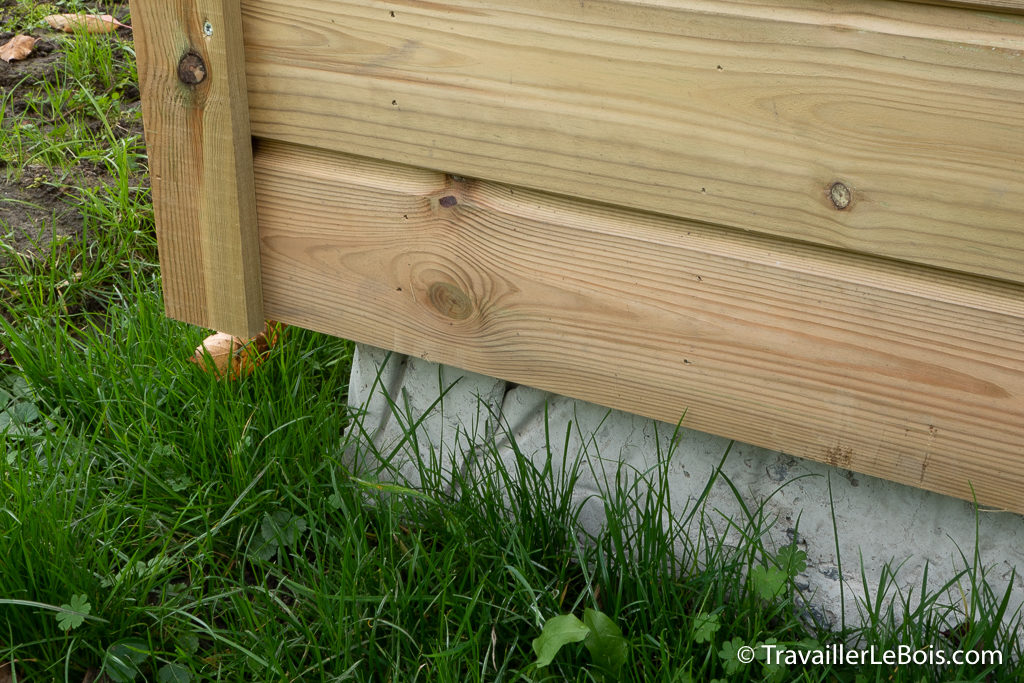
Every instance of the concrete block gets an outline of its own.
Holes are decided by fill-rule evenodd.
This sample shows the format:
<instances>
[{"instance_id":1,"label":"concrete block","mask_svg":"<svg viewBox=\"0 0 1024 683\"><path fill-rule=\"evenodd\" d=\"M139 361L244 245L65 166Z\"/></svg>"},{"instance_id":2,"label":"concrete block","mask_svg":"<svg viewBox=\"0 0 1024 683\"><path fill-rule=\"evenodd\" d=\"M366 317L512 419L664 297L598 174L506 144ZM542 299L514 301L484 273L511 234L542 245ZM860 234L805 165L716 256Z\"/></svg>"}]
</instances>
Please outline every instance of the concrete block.
<instances>
[{"instance_id":1,"label":"concrete block","mask_svg":"<svg viewBox=\"0 0 1024 683\"><path fill-rule=\"evenodd\" d=\"M364 345L358 345L354 357L349 389L349 404L352 409L363 412L361 441L374 444L374 451L384 463L392 465L411 486L421 485L417 470L412 465L414 452L431 462L444 480L450 481L453 468L464 467L463 454L494 432L493 421L499 413L505 386L504 381Z\"/></svg>"}]
</instances>

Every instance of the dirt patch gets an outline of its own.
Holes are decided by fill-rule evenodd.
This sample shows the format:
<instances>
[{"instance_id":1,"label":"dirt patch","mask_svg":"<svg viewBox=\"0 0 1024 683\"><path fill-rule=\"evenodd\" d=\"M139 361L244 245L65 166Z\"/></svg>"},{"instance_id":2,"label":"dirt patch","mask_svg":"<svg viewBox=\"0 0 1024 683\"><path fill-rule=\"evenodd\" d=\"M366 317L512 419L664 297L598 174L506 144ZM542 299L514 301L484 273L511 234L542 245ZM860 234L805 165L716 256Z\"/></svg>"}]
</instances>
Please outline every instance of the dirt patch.
<instances>
[{"instance_id":1,"label":"dirt patch","mask_svg":"<svg viewBox=\"0 0 1024 683\"><path fill-rule=\"evenodd\" d=\"M83 220L76 207L75 197L78 189L113 183L104 164L98 160L80 160L70 168L55 172L42 166L16 167L19 152L13 149L0 149L0 244L0 269L8 266L20 255L32 258L43 256L54 238L76 237L82 233ZM60 123L42 118L26 104L48 84L52 85L62 81L64 36L46 27L18 29L18 4L13 0L0 0L0 25L16 30L0 31L0 45L21 32L38 38L29 58L9 63L0 62L0 126L32 125L51 132ZM143 127L139 117L126 116L108 121L117 138L141 137ZM136 84L126 84L117 93L122 110L138 109L139 94ZM95 3L95 11L114 14L120 20L130 22L124 3ZM119 29L109 40L131 41L132 35L129 29ZM85 125L91 130L102 131L106 124L98 120L86 120Z\"/></svg>"},{"instance_id":2,"label":"dirt patch","mask_svg":"<svg viewBox=\"0 0 1024 683\"><path fill-rule=\"evenodd\" d=\"M36 177L24 177L20 182L6 182L0 179L0 238L11 250L23 256L38 257L49 245L54 238L77 236L81 231L83 221L77 211L69 205L65 190L51 185L38 183ZM16 254L0 254L0 262L9 262Z\"/></svg>"},{"instance_id":3,"label":"dirt patch","mask_svg":"<svg viewBox=\"0 0 1024 683\"><path fill-rule=\"evenodd\" d=\"M49 35L40 30L35 30L28 33L38 39L34 47L32 55L27 59L8 63L0 60L0 88L11 89L21 86L30 85L45 81L53 82L56 78L55 71L60 62L60 56L57 42L45 36ZM0 44L6 43L16 34L9 32L0 32Z\"/></svg>"}]
</instances>

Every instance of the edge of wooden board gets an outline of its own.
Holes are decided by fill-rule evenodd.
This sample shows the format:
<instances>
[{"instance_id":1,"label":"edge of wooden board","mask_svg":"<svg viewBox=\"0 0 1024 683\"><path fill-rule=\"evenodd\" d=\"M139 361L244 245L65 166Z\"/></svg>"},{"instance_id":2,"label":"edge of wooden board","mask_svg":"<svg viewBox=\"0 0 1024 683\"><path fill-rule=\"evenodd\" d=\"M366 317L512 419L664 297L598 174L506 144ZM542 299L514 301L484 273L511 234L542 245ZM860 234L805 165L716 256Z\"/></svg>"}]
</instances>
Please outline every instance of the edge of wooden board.
<instances>
[{"instance_id":1,"label":"edge of wooden board","mask_svg":"<svg viewBox=\"0 0 1024 683\"><path fill-rule=\"evenodd\" d=\"M928 4L957 7L982 11L999 12L1003 12L1017 14L1024 14L1024 0L904 0L921 4Z\"/></svg>"},{"instance_id":2,"label":"edge of wooden board","mask_svg":"<svg viewBox=\"0 0 1024 683\"><path fill-rule=\"evenodd\" d=\"M252 163L252 151L239 3L232 0L131 0L134 30L166 312L170 317L244 337L252 337L264 328Z\"/></svg>"},{"instance_id":3,"label":"edge of wooden board","mask_svg":"<svg viewBox=\"0 0 1024 683\"><path fill-rule=\"evenodd\" d=\"M441 173L272 142L260 142L255 159L266 312L275 319L654 418L694 428L898 482L968 499L975 493L981 503L1024 512L1019 494L1024 480L1024 287L705 226L681 220L599 205L483 181L463 181Z\"/></svg>"}]
</instances>

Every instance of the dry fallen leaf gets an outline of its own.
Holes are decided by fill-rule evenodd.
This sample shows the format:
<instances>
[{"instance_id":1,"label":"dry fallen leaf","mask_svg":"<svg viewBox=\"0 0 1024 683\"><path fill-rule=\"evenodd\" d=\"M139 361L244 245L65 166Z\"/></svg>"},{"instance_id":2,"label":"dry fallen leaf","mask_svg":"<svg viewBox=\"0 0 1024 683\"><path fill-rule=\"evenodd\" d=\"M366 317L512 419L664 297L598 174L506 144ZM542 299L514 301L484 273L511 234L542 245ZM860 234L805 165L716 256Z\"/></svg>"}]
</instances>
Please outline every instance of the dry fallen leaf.
<instances>
[{"instance_id":1,"label":"dry fallen leaf","mask_svg":"<svg viewBox=\"0 0 1024 683\"><path fill-rule=\"evenodd\" d=\"M81 281L83 274L80 270L71 275L69 279L64 279L56 284L53 288L59 291L69 287L73 284L75 284ZM0 683L2 683L1 679Z\"/></svg>"},{"instance_id":2,"label":"dry fallen leaf","mask_svg":"<svg viewBox=\"0 0 1024 683\"><path fill-rule=\"evenodd\" d=\"M224 333L216 333L207 337L196 349L189 360L205 370L212 373L218 378L236 379L249 374L262 363L268 351L280 341L285 326L269 320L264 331L253 338L246 340Z\"/></svg>"},{"instance_id":3,"label":"dry fallen leaf","mask_svg":"<svg viewBox=\"0 0 1024 683\"><path fill-rule=\"evenodd\" d=\"M190 360L208 372L212 372L218 378L228 377L232 379L249 374L255 365L253 359L259 359L258 351L249 342L225 333L216 333L205 338L197 348Z\"/></svg>"},{"instance_id":4,"label":"dry fallen leaf","mask_svg":"<svg viewBox=\"0 0 1024 683\"><path fill-rule=\"evenodd\" d=\"M265 332L256 338L262 344L264 352L276 346L283 338L287 325L269 319L266 324L266 328Z\"/></svg>"},{"instance_id":5,"label":"dry fallen leaf","mask_svg":"<svg viewBox=\"0 0 1024 683\"><path fill-rule=\"evenodd\" d=\"M0 59L9 63L13 61L26 59L32 51L36 42L36 38L26 35L16 35L7 42L0 46Z\"/></svg>"},{"instance_id":6,"label":"dry fallen leaf","mask_svg":"<svg viewBox=\"0 0 1024 683\"><path fill-rule=\"evenodd\" d=\"M58 14L46 16L45 20L52 28L69 33L79 30L83 30L89 33L107 33L115 31L119 27L129 27L115 19L111 14L101 15L72 14Z\"/></svg>"}]
</instances>

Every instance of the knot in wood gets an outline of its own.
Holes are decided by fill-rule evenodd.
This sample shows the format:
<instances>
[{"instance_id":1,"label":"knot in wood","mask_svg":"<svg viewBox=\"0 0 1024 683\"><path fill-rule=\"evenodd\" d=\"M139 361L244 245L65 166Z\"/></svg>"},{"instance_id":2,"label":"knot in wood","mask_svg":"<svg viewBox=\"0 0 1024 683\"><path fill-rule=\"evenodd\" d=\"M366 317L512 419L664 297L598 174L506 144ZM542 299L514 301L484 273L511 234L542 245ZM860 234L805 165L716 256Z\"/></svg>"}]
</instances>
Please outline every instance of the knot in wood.
<instances>
[{"instance_id":1,"label":"knot in wood","mask_svg":"<svg viewBox=\"0 0 1024 683\"><path fill-rule=\"evenodd\" d=\"M187 85L196 85L200 83L205 79L207 72L205 64L200 56L192 51L184 55L179 62L177 70L177 74L180 81Z\"/></svg>"},{"instance_id":2,"label":"knot in wood","mask_svg":"<svg viewBox=\"0 0 1024 683\"><path fill-rule=\"evenodd\" d=\"M828 193L830 199L836 209L843 210L849 206L852 200L852 193L848 186L840 182L835 182L830 187Z\"/></svg>"},{"instance_id":3,"label":"knot in wood","mask_svg":"<svg viewBox=\"0 0 1024 683\"><path fill-rule=\"evenodd\" d=\"M456 286L445 282L435 282L428 288L428 296L432 306L443 316L455 320L464 320L470 317L473 311L473 305L469 296Z\"/></svg>"}]
</instances>

